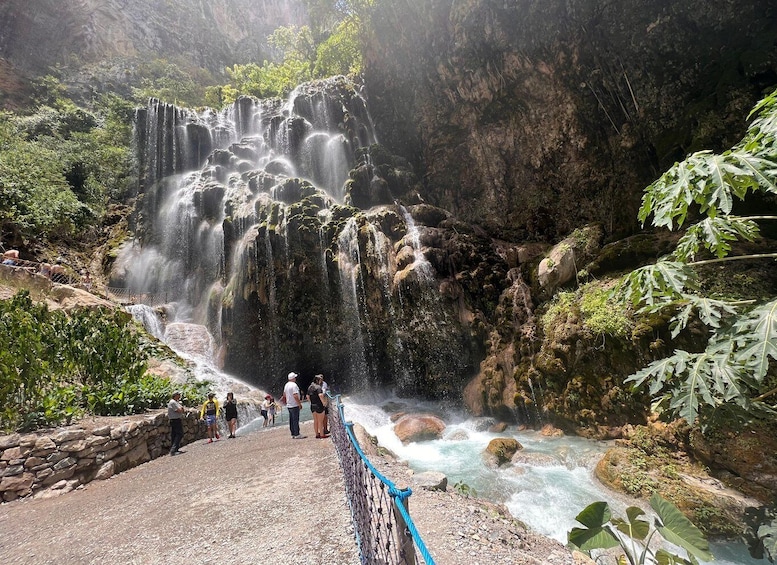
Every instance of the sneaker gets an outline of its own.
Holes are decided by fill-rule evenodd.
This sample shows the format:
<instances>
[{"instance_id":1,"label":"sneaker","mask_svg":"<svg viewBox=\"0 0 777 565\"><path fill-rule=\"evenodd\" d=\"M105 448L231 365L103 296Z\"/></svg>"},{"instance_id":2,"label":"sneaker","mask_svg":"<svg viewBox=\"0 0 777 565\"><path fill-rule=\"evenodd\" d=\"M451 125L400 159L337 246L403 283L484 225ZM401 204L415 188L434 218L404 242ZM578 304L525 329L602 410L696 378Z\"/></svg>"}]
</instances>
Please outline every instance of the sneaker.
<instances>
[{"instance_id":1,"label":"sneaker","mask_svg":"<svg viewBox=\"0 0 777 565\"><path fill-rule=\"evenodd\" d=\"M221 438L220 437L219 433L217 433L216 432L215 437L217 440Z\"/></svg>"},{"instance_id":2,"label":"sneaker","mask_svg":"<svg viewBox=\"0 0 777 565\"><path fill-rule=\"evenodd\" d=\"M308 436L302 435L295 435L297 436L292 436L293 439L304 439Z\"/></svg>"}]
</instances>

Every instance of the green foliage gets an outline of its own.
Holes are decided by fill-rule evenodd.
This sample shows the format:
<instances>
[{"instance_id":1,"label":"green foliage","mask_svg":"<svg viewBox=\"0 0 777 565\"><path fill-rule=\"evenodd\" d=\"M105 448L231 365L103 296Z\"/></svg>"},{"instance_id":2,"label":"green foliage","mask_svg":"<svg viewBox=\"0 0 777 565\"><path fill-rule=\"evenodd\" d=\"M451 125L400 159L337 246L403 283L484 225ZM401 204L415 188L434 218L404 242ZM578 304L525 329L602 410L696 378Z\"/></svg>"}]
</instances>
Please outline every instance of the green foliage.
<instances>
[{"instance_id":1,"label":"green foliage","mask_svg":"<svg viewBox=\"0 0 777 565\"><path fill-rule=\"evenodd\" d=\"M745 514L745 521L748 527L743 540L748 544L751 555L759 560L765 558L774 563L777 559L777 500L770 504L757 507L748 508Z\"/></svg>"},{"instance_id":2,"label":"green foliage","mask_svg":"<svg viewBox=\"0 0 777 565\"><path fill-rule=\"evenodd\" d=\"M0 425L3 431L27 430L42 426L66 423L84 413L99 415L123 415L163 406L171 395L173 385L167 380L146 373L146 355L140 345L140 339L127 314L121 311L97 310L80 310L69 316L61 311L49 311L46 306L33 303L28 293L24 290L9 300L0 301L0 341L5 345L0 351ZM199 399L203 392L190 383L187 396Z\"/></svg>"},{"instance_id":3,"label":"green foliage","mask_svg":"<svg viewBox=\"0 0 777 565\"><path fill-rule=\"evenodd\" d=\"M38 143L27 141L19 137L11 136L0 143L3 147L0 153L0 231L4 234L17 234L23 238L44 237L71 232L86 212L66 182L60 155Z\"/></svg>"},{"instance_id":4,"label":"green foliage","mask_svg":"<svg viewBox=\"0 0 777 565\"><path fill-rule=\"evenodd\" d=\"M590 556L594 551L609 549L620 546L623 553L619 558L613 557L615 563L629 563L633 565L651 563L697 565L698 560L709 561L714 558L709 550L709 545L704 536L673 504L654 494L650 500L651 507L657 515L654 524L655 529L651 531L650 525L643 510L637 507L629 507L626 511L627 519L613 518L607 502L595 502L584 509L575 519L586 528L573 528L568 534L568 543ZM686 558L663 549L655 549L650 540L659 533L665 540L685 550L687 554ZM597 561L606 559L602 555Z\"/></svg>"},{"instance_id":5,"label":"green foliage","mask_svg":"<svg viewBox=\"0 0 777 565\"><path fill-rule=\"evenodd\" d=\"M761 217L739 217L733 214L735 201L755 192L777 194L777 91L758 103L753 112L758 114L741 143L721 155L704 152L696 153L674 166L646 189L638 218L644 223L652 216L652 226L673 229L683 227L689 218L700 218L687 228L672 257L639 269L626 276L615 294L638 308L637 313L653 313L666 310L673 314L670 323L673 339L695 319L707 326L710 336L705 350L696 354L677 349L671 357L655 361L628 379L636 386L647 385L668 413L702 425L730 411L775 415L774 407L763 402L776 392L769 384L769 368L777 356L777 300L768 298L760 302L719 300L701 293L696 269L698 265L738 258L730 255L734 241L755 241L760 235L756 221L777 218ZM774 259L777 254L769 253L746 258ZM697 262L699 253L710 254L714 258Z\"/></svg>"},{"instance_id":6,"label":"green foliage","mask_svg":"<svg viewBox=\"0 0 777 565\"><path fill-rule=\"evenodd\" d=\"M189 107L195 107L202 106L205 102L206 90L216 82L213 76L206 70L194 67L182 61L176 62L165 59L153 59L143 62L138 66L137 73L141 77L139 81L140 86L133 89L133 97L137 103L145 105L148 99L153 97L168 102Z\"/></svg>"},{"instance_id":7,"label":"green foliage","mask_svg":"<svg viewBox=\"0 0 777 565\"><path fill-rule=\"evenodd\" d=\"M458 481L453 485L453 489L460 495L466 498L473 497L477 497L477 492L474 488L462 481Z\"/></svg>"},{"instance_id":8,"label":"green foliage","mask_svg":"<svg viewBox=\"0 0 777 565\"><path fill-rule=\"evenodd\" d=\"M39 107L30 115L0 114L0 237L7 241L60 239L88 226L94 226L106 208L107 198L124 195L131 182L131 166L130 151L132 107L129 103L116 96L106 96L97 101L94 113L78 108L69 99L63 99L54 79L46 79L46 94L40 97L51 105Z\"/></svg>"},{"instance_id":9,"label":"green foliage","mask_svg":"<svg viewBox=\"0 0 777 565\"><path fill-rule=\"evenodd\" d=\"M371 2L308 0L309 9L318 16L310 19L316 22L315 28L290 26L278 27L268 38L268 43L278 52L277 61L265 60L261 65L254 63L233 66L225 70L230 79L230 84L207 88L205 99L208 104L217 107L232 103L241 95L249 95L261 98L276 97L285 97L300 83L319 78L342 74L359 74L362 62L359 38L363 26L362 18Z\"/></svg>"},{"instance_id":10,"label":"green foliage","mask_svg":"<svg viewBox=\"0 0 777 565\"><path fill-rule=\"evenodd\" d=\"M360 48L358 41L358 21L350 18L339 23L332 34L317 47L313 74L317 77L324 77L338 75L354 75L360 72L362 64L362 60Z\"/></svg>"},{"instance_id":11,"label":"green foliage","mask_svg":"<svg viewBox=\"0 0 777 565\"><path fill-rule=\"evenodd\" d=\"M615 301L603 283L594 281L581 286L575 291L561 292L557 293L541 320L543 327L548 328L559 324L563 324L570 312L578 312L582 318L583 326L595 336L608 336L618 338L624 338L630 332L632 323L628 314L628 309L623 307L621 303Z\"/></svg>"}]
</instances>

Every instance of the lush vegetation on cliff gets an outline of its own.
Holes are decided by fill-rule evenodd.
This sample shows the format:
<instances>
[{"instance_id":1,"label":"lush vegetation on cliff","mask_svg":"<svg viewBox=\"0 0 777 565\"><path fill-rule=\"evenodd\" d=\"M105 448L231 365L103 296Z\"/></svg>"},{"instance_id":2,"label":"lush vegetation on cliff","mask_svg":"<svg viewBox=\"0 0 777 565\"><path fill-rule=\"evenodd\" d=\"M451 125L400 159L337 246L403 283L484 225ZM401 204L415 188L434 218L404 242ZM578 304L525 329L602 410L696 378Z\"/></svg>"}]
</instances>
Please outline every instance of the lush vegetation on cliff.
<instances>
[{"instance_id":1,"label":"lush vegetation on cliff","mask_svg":"<svg viewBox=\"0 0 777 565\"><path fill-rule=\"evenodd\" d=\"M124 197L131 181L130 143L133 111L130 103L114 95L105 95L89 110L76 106L65 94L59 83L48 76L40 82L34 103L28 113L0 112L0 236L4 245L23 246L59 239L68 240L77 233L82 237L89 234L100 221L111 198Z\"/></svg>"},{"instance_id":2,"label":"lush vegetation on cliff","mask_svg":"<svg viewBox=\"0 0 777 565\"><path fill-rule=\"evenodd\" d=\"M268 38L268 44L278 52L278 61L264 61L260 63L237 64L225 70L231 81L227 84L208 88L205 101L209 106L220 107L233 102L239 95L249 95L262 98L287 96L297 85L310 80L338 75L358 75L361 69L362 59L359 38L362 28L362 14L369 3L362 0L335 1L327 0L305 0L311 15L311 26L283 26L276 29Z\"/></svg>"}]
</instances>

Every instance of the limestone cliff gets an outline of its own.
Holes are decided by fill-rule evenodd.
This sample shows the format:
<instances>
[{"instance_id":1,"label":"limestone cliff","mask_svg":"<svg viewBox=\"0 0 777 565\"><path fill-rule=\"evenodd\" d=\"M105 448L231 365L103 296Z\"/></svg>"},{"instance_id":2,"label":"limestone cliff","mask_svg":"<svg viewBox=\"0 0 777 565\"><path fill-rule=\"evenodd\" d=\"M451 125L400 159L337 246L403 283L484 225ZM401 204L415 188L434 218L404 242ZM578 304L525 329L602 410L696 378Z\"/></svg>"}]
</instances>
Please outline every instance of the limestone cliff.
<instances>
[{"instance_id":1,"label":"limestone cliff","mask_svg":"<svg viewBox=\"0 0 777 565\"><path fill-rule=\"evenodd\" d=\"M266 46L266 38L277 26L306 23L304 2L291 0L74 0L66 2L55 0L6 0L0 4L0 57L5 58L17 67L34 75L46 74L51 67L96 63L118 57L130 58L139 57L174 59L182 57L193 65L221 73L226 65L260 60L269 56Z\"/></svg>"},{"instance_id":2,"label":"limestone cliff","mask_svg":"<svg viewBox=\"0 0 777 565\"><path fill-rule=\"evenodd\" d=\"M745 116L764 89L777 83L777 15L774 2L766 0L744 3L732 0L673 2L604 1L574 2L468 0L400 2L376 1L373 29L367 40L366 75L372 113L384 144L418 164L427 182L422 197L462 218L486 226L490 232L522 238L554 239L589 221L603 221L609 236L635 230L635 216L642 189L674 162L693 150L727 148L743 134Z\"/></svg>"}]
</instances>

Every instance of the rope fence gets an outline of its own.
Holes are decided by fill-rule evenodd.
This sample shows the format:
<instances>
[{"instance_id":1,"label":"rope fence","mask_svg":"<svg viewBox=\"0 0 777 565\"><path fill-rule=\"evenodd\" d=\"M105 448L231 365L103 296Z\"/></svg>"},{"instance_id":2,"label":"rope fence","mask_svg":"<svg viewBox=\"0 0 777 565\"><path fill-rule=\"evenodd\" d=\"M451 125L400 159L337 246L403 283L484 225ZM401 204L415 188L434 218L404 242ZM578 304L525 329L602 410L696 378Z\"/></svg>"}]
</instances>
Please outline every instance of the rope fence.
<instances>
[{"instance_id":1,"label":"rope fence","mask_svg":"<svg viewBox=\"0 0 777 565\"><path fill-rule=\"evenodd\" d=\"M336 410L330 410L330 428L344 477L346 490L356 534L362 565L435 565L410 516L408 506L411 489L399 489L373 466L360 448L353 431L353 424L344 420L344 408L339 395L333 397L327 394L336 404Z\"/></svg>"}]
</instances>

